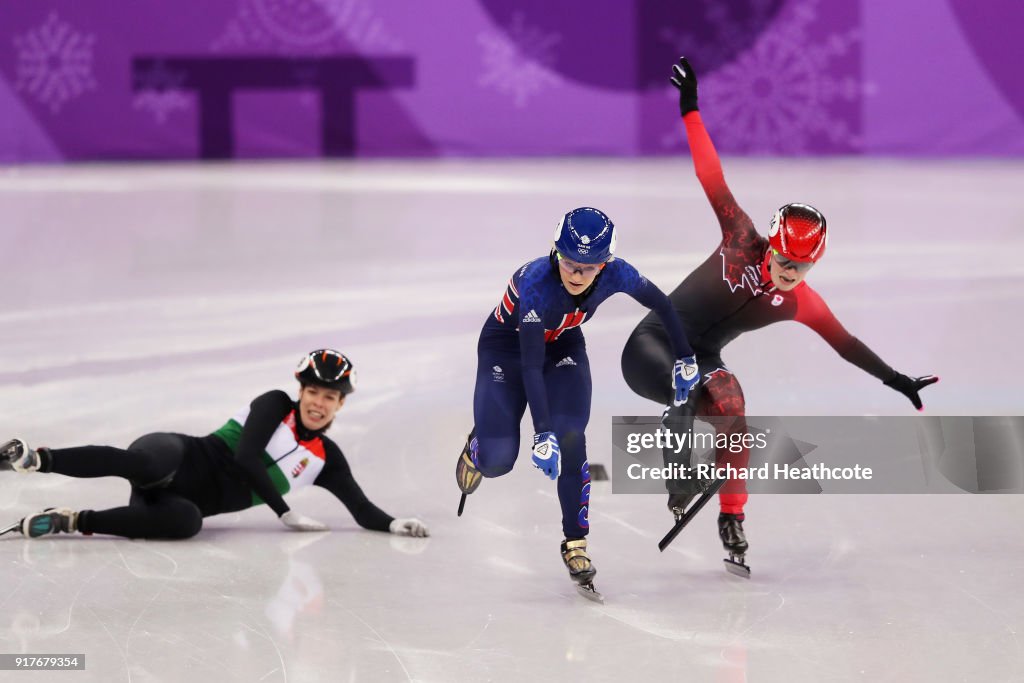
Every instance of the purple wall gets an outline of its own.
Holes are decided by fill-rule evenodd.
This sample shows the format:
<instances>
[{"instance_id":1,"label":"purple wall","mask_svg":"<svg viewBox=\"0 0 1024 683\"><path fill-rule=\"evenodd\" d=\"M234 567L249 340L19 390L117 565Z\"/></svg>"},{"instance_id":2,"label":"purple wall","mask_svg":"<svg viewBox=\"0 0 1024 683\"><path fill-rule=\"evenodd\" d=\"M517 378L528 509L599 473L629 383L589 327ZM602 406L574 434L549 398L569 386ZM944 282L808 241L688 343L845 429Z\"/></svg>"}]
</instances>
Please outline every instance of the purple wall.
<instances>
[{"instance_id":1,"label":"purple wall","mask_svg":"<svg viewBox=\"0 0 1024 683\"><path fill-rule=\"evenodd\" d=\"M99 0L7 0L0 5L0 162L100 159L164 159L345 156L650 155L677 153L684 145L667 73L677 55L687 53L701 77L703 115L721 151L736 154L1024 155L1024 86L1019 49L1024 3L1019 0L841 0L689 0L685 2L602 0L469 0L419 3L406 0L138 0L116 3Z\"/></svg>"}]
</instances>

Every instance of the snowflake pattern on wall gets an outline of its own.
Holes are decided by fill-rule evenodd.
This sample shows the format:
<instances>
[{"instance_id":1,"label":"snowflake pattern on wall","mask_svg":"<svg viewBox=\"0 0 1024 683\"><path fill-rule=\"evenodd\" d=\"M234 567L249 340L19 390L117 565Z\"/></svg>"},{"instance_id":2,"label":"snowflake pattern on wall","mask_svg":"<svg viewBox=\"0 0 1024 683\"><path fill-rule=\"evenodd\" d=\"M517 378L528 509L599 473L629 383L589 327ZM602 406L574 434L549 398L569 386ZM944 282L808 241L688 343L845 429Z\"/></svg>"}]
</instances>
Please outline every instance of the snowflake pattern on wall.
<instances>
[{"instance_id":1,"label":"snowflake pattern on wall","mask_svg":"<svg viewBox=\"0 0 1024 683\"><path fill-rule=\"evenodd\" d=\"M367 0L240 0L235 17L231 19L220 36L210 47L216 52L228 52L254 48L275 50L282 53L327 54L354 47L364 51L393 52L402 50L402 44L387 31L383 23L374 12L372 3Z\"/></svg>"},{"instance_id":2,"label":"snowflake pattern on wall","mask_svg":"<svg viewBox=\"0 0 1024 683\"><path fill-rule=\"evenodd\" d=\"M798 0L787 6L750 46L729 63L700 80L700 101L720 124L715 126L714 139L725 149L733 152L798 154L808 152L816 139L825 139L836 148L857 148L861 143L860 136L842 115L842 110L855 106L866 90L856 77L835 72L831 67L834 60L849 55L861 38L857 29L818 35L811 30L821 0ZM686 144L674 126L662 139L663 148L679 147ZM718 8L707 13L709 20L723 16ZM672 90L669 96L674 102L678 95Z\"/></svg>"},{"instance_id":3,"label":"snowflake pattern on wall","mask_svg":"<svg viewBox=\"0 0 1024 683\"><path fill-rule=\"evenodd\" d=\"M93 72L93 48L96 35L79 32L52 12L43 24L13 39L14 48L17 54L16 78L15 89L29 94L55 114L69 101L78 97L87 90L95 89L97 84Z\"/></svg>"},{"instance_id":4,"label":"snowflake pattern on wall","mask_svg":"<svg viewBox=\"0 0 1024 683\"><path fill-rule=\"evenodd\" d=\"M704 21L693 21L690 25L700 25L697 31L664 26L659 32L661 42L671 45L676 56L698 56L702 64L725 64L750 47L751 36L758 34L773 18L778 0L745 0L735 3L722 2L718 0L702 0ZM662 87L669 77L660 71L652 75L648 86Z\"/></svg>"},{"instance_id":5,"label":"snowflake pattern on wall","mask_svg":"<svg viewBox=\"0 0 1024 683\"><path fill-rule=\"evenodd\" d=\"M156 62L152 67L136 75L136 92L133 98L133 107L138 110L145 111L152 115L157 123L163 125L174 112L194 109L195 98L190 93L181 87L185 79L185 73L172 70L161 62Z\"/></svg>"},{"instance_id":6,"label":"snowflake pattern on wall","mask_svg":"<svg viewBox=\"0 0 1024 683\"><path fill-rule=\"evenodd\" d=\"M483 50L483 70L478 82L481 86L493 88L502 94L512 96L516 108L524 108L530 98L547 88L561 84L564 80L551 69L555 62L554 48L561 40L561 36L555 33L547 34L526 24L522 14L516 12L504 35L485 31L478 34L477 39Z\"/></svg>"}]
</instances>

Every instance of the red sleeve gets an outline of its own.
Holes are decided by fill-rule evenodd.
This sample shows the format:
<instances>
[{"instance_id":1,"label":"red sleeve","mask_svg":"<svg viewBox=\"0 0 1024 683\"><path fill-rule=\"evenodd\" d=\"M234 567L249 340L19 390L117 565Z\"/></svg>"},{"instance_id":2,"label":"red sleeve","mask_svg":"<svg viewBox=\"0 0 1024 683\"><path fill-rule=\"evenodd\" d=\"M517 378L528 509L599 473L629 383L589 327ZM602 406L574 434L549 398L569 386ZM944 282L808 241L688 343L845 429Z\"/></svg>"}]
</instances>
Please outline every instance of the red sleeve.
<instances>
[{"instance_id":1,"label":"red sleeve","mask_svg":"<svg viewBox=\"0 0 1024 683\"><path fill-rule=\"evenodd\" d=\"M733 243L745 236L748 241L756 232L751 219L738 205L726 183L719 158L698 111L693 111L686 114L683 118L687 133L687 138L698 179L718 219L726 245Z\"/></svg>"},{"instance_id":2,"label":"red sleeve","mask_svg":"<svg viewBox=\"0 0 1024 683\"><path fill-rule=\"evenodd\" d=\"M838 320L818 293L807 285L802 283L797 290L797 308L794 320L807 326L816 332L844 359L883 381L887 381L895 375L895 371L861 341L849 333Z\"/></svg>"}]
</instances>

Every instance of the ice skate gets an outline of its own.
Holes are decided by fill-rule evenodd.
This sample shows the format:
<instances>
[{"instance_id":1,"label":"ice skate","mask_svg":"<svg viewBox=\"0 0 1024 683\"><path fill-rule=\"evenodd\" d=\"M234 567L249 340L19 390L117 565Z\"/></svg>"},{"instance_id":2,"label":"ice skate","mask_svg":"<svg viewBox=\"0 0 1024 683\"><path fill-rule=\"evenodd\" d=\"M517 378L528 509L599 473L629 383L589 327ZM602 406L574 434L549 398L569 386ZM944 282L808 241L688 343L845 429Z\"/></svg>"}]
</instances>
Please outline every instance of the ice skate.
<instances>
[{"instance_id":1,"label":"ice skate","mask_svg":"<svg viewBox=\"0 0 1024 683\"><path fill-rule=\"evenodd\" d=\"M40 465L40 459L36 450L30 448L24 440L15 438L0 446L0 470L11 470L21 473L26 473L38 470Z\"/></svg>"},{"instance_id":2,"label":"ice skate","mask_svg":"<svg viewBox=\"0 0 1024 683\"><path fill-rule=\"evenodd\" d=\"M718 492L724 485L727 479L720 479L714 481L711 485L706 487L698 485L699 493L670 493L668 507L675 519L674 525L658 544L659 551L663 552L668 546L689 523L696 515Z\"/></svg>"},{"instance_id":3,"label":"ice skate","mask_svg":"<svg viewBox=\"0 0 1024 683\"><path fill-rule=\"evenodd\" d=\"M669 510L673 515L678 523L683 517L689 504L696 496L696 494L690 494L670 493L669 496L667 506Z\"/></svg>"},{"instance_id":4,"label":"ice skate","mask_svg":"<svg viewBox=\"0 0 1024 683\"><path fill-rule=\"evenodd\" d=\"M731 573L744 578L750 578L750 568L745 563L745 554L748 548L742 524L744 516L725 513L720 513L718 520L719 534L725 550L729 553L729 557L723 560L726 569Z\"/></svg>"},{"instance_id":5,"label":"ice skate","mask_svg":"<svg viewBox=\"0 0 1024 683\"><path fill-rule=\"evenodd\" d=\"M587 539L565 539L561 545L562 558L570 574L570 578L577 583L577 589L580 594L589 599L603 604L604 599L602 594L597 591L592 582L597 573L587 553Z\"/></svg>"},{"instance_id":6,"label":"ice skate","mask_svg":"<svg viewBox=\"0 0 1024 683\"><path fill-rule=\"evenodd\" d=\"M476 465L475 458L478 447L474 429L467 437L467 441L457 462L456 473L457 483L462 493L458 509L458 516L462 515L467 495L473 493L481 483L483 476Z\"/></svg>"},{"instance_id":7,"label":"ice skate","mask_svg":"<svg viewBox=\"0 0 1024 683\"><path fill-rule=\"evenodd\" d=\"M73 533L77 531L77 523L78 513L68 508L48 508L42 512L26 516L20 523L20 530L23 535L30 538L36 538L47 535L62 533Z\"/></svg>"}]
</instances>

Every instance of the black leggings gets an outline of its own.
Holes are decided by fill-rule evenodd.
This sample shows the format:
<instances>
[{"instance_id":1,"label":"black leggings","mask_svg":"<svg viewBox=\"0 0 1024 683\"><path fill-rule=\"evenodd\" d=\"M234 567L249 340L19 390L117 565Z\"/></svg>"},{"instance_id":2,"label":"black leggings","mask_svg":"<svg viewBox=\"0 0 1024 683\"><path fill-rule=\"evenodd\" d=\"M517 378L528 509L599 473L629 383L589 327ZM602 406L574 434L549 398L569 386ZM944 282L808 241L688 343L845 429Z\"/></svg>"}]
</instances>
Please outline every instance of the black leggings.
<instances>
[{"instance_id":1,"label":"black leggings","mask_svg":"<svg viewBox=\"0 0 1024 683\"><path fill-rule=\"evenodd\" d=\"M101 533L136 538L154 538L175 539L188 538L198 533L202 526L202 515L199 508L175 480L189 447L189 437L167 433L156 433L143 436L131 444L127 450L104 446L90 446L49 450L49 463L44 470L79 478L118 476L129 480L133 486L128 506L98 511L85 509L79 513L78 530L83 533Z\"/></svg>"},{"instance_id":2,"label":"black leggings","mask_svg":"<svg viewBox=\"0 0 1024 683\"><path fill-rule=\"evenodd\" d=\"M645 319L634 330L627 341L621 357L622 373L627 384L636 394L662 405L669 405L675 396L670 377L676 360L667 331L656 321L649 322Z\"/></svg>"},{"instance_id":3,"label":"black leggings","mask_svg":"<svg viewBox=\"0 0 1024 683\"><path fill-rule=\"evenodd\" d=\"M688 401L681 406L670 408L666 416L672 419L668 424L680 432L691 431L695 418L700 418L713 425L718 433L746 433L745 399L738 381L724 364L718 353L703 353L698 351L696 355L701 379L691 391ZM624 379L635 393L663 405L672 402L672 388L667 379L675 361L668 336L659 323L644 320L633 332L626 343L622 356L622 368ZM741 479L730 479L719 493L721 512L733 514L743 514L747 497L745 481ZM749 448L744 448L735 453L725 448L716 449L716 462L718 466L732 465L737 468L746 467L749 459ZM666 457L665 464L689 464L691 452L687 449L683 452ZM667 487L671 493L693 493L693 488L675 480L668 480Z\"/></svg>"}]
</instances>

